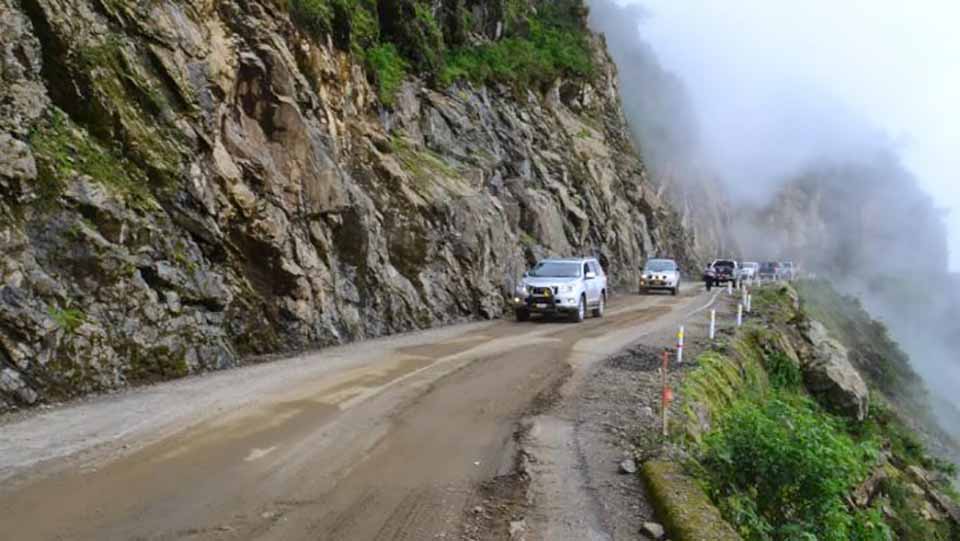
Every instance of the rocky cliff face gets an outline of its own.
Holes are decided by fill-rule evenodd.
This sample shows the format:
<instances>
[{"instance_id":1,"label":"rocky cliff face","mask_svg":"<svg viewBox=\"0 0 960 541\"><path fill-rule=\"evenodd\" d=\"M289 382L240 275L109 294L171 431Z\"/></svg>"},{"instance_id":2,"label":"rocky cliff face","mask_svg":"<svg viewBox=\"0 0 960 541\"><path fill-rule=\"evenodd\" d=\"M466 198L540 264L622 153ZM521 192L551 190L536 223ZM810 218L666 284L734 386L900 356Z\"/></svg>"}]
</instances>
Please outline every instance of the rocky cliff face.
<instances>
[{"instance_id":1,"label":"rocky cliff face","mask_svg":"<svg viewBox=\"0 0 960 541\"><path fill-rule=\"evenodd\" d=\"M118 0L0 0L0 246L0 410L232 366L249 356L326 345L472 318L501 316L504 293L528 263L548 254L597 254L619 287L630 287L643 257L656 252L686 257L684 234L676 216L650 188L642 162L631 146L620 105L615 70L599 40L593 40L595 75L585 80L558 79L546 90L459 83L444 90L409 77L387 109L352 53L299 32L282 6L269 0L127 2Z\"/></svg>"}]
</instances>

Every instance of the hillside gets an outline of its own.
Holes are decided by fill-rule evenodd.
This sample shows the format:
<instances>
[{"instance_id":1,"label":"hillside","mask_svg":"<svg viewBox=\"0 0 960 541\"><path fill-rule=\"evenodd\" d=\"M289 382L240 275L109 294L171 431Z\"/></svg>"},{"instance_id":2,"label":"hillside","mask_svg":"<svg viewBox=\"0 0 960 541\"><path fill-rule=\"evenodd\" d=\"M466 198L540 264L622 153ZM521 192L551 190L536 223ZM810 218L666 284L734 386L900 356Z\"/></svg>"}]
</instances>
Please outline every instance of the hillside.
<instances>
[{"instance_id":1,"label":"hillside","mask_svg":"<svg viewBox=\"0 0 960 541\"><path fill-rule=\"evenodd\" d=\"M252 356L310 348L502 313L502 296L530 261L547 254L597 254L619 288L631 285L637 265L649 254L669 254L687 260L687 240L676 215L651 188L643 161L632 146L619 100L616 73L600 39L585 30L585 9L579 0L533 2L292 0L242 0L192 3L77 0L0 0L4 40L0 92L0 236L5 256L0 267L0 410L233 366Z\"/></svg>"},{"instance_id":2,"label":"hillside","mask_svg":"<svg viewBox=\"0 0 960 541\"><path fill-rule=\"evenodd\" d=\"M678 403L671 408L677 421L659 449L650 449L650 434L637 438L653 500L674 539L699 539L716 528L715 509L701 501L700 487L743 539L915 540L955 539L960 531L960 498L956 491L956 443L938 429L926 401L925 389L900 347L887 336L886 329L851 299L838 294L828 282L769 285L755 290L755 311L744 328L725 334L699 352L692 366L683 367Z\"/></svg>"}]
</instances>

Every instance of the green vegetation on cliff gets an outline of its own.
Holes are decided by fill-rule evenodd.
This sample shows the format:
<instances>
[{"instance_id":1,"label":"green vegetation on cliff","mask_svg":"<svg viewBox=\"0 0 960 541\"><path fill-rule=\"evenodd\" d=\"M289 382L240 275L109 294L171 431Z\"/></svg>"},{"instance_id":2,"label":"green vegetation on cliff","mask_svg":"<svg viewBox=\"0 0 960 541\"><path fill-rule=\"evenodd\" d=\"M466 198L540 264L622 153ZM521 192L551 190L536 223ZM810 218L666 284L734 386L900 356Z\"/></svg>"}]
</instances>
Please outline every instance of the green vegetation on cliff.
<instances>
[{"instance_id":1,"label":"green vegetation on cliff","mask_svg":"<svg viewBox=\"0 0 960 541\"><path fill-rule=\"evenodd\" d=\"M916 434L895 414L891 400L898 400L899 392L888 396L879 375L913 381L908 362L880 325L858 307L850 310L836 292L820 283L801 283L798 308L797 294L788 287L757 290L757 318L765 324L748 326L718 350L705 353L698 360L699 367L687 376L683 389L685 417L683 441L693 457L689 465L725 518L746 540L958 540L955 498L950 479L956 475L956 467L930 456ZM817 353L800 331L811 317L823 322L846 343L857 345L853 329L868 329L877 340L869 349L871 362L880 364L869 379L875 388L869 415L862 421L838 415L819 403L804 385L807 359ZM863 352L850 349L850 359L855 365Z\"/></svg>"},{"instance_id":2,"label":"green vegetation on cliff","mask_svg":"<svg viewBox=\"0 0 960 541\"><path fill-rule=\"evenodd\" d=\"M476 83L502 83L518 88L541 87L561 77L585 78L592 74L593 69L589 35L585 25L586 9L581 0L553 0L534 2L527 0L496 0L488 5L469 8L463 0L443 0L435 10L430 2L422 0L275 0L283 7L288 9L294 22L305 32L319 40L331 37L337 48L350 51L363 61L383 103L390 105L400 83L411 71L440 86L448 86L463 79Z\"/></svg>"}]
</instances>

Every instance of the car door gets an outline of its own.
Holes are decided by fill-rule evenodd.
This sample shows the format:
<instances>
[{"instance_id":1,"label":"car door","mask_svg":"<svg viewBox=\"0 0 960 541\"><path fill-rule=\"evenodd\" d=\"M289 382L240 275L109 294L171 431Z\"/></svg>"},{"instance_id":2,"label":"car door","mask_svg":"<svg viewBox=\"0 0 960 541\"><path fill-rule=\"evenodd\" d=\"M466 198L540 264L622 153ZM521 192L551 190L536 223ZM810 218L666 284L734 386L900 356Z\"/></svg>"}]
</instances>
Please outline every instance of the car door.
<instances>
[{"instance_id":1,"label":"car door","mask_svg":"<svg viewBox=\"0 0 960 541\"><path fill-rule=\"evenodd\" d=\"M590 261L589 263L592 271L595 273L596 277L593 281L593 302L599 304L605 284L605 277L602 269L597 261Z\"/></svg>"},{"instance_id":2,"label":"car door","mask_svg":"<svg viewBox=\"0 0 960 541\"><path fill-rule=\"evenodd\" d=\"M583 262L584 288L588 304L594 304L596 301L596 285L598 281L596 277L592 279L587 278L588 273L595 273L594 269L591 267L590 262Z\"/></svg>"}]
</instances>

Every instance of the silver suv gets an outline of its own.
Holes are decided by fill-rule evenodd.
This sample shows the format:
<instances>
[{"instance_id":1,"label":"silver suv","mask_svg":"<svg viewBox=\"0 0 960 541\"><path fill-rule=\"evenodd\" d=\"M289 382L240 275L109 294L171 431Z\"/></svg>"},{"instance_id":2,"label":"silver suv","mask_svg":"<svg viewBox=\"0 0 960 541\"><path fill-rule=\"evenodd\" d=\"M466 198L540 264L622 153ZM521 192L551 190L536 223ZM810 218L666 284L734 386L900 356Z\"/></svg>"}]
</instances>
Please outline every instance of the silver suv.
<instances>
[{"instance_id":1,"label":"silver suv","mask_svg":"<svg viewBox=\"0 0 960 541\"><path fill-rule=\"evenodd\" d=\"M547 259L539 262L535 267L525 274L523 279L517 287L513 302L517 321L527 321L531 314L537 313L546 315L565 314L574 322L584 321L588 308L595 317L603 317L607 295L607 278L598 261L593 258L576 258L574 259Z\"/></svg>"}]
</instances>

